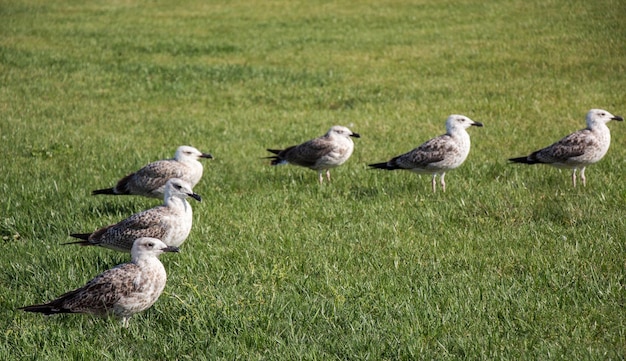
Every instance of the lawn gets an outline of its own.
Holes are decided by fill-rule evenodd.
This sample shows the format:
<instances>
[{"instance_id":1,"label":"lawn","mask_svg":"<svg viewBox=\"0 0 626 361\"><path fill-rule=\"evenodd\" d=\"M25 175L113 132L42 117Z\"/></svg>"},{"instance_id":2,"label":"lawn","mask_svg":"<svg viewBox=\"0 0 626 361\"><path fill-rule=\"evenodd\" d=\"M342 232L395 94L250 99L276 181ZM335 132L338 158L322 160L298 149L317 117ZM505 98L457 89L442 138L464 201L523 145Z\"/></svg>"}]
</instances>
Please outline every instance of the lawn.
<instances>
[{"instance_id":1,"label":"lawn","mask_svg":"<svg viewBox=\"0 0 626 361\"><path fill-rule=\"evenodd\" d=\"M0 255L0 360L114 359L249 360L360 360L473 359L620 360L626 358L626 183L626 123L611 122L612 146L603 160L587 169L587 187L572 188L569 170L508 164L507 158L524 155L584 126L586 112L593 107L626 116L626 5L622 0L372 1L81 1L0 0L0 152L0 232L4 254ZM168 158L184 143L213 154L216 159L203 161L206 173L194 190L204 198L201 203L193 202L194 226L180 253L161 256L169 277L164 293L152 308L133 317L127 330L117 320L78 315L48 317L20 312L17 307L50 300L130 257L107 249L63 246L71 233L91 231L158 204L159 200L131 197L90 196L91 190L112 186L117 179L154 160ZM369 170L366 164L384 161L444 132L445 119L456 112L486 125L469 130L473 148L465 164L446 175L447 192L431 193L429 176ZM333 183L319 185L314 171L293 166L270 167L265 149L289 146L321 135L336 123L362 134L348 163L332 171Z\"/></svg>"}]
</instances>

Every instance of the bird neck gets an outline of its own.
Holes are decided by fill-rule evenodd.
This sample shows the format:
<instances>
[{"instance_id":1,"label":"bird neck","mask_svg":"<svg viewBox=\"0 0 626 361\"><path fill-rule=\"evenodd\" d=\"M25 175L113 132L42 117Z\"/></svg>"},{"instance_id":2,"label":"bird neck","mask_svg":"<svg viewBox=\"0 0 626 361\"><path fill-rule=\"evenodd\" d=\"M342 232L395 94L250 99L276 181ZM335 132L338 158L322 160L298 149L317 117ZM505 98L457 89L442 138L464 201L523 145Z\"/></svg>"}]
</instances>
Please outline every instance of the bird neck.
<instances>
[{"instance_id":1,"label":"bird neck","mask_svg":"<svg viewBox=\"0 0 626 361\"><path fill-rule=\"evenodd\" d=\"M587 128L592 131L597 132L602 132L609 131L609 129L605 122L590 122L587 124Z\"/></svg>"},{"instance_id":2,"label":"bird neck","mask_svg":"<svg viewBox=\"0 0 626 361\"><path fill-rule=\"evenodd\" d=\"M179 162L188 165L192 165L194 166L198 164L201 165L201 164L198 160L198 159L190 157L180 157L182 158L178 160Z\"/></svg>"},{"instance_id":3,"label":"bird neck","mask_svg":"<svg viewBox=\"0 0 626 361\"><path fill-rule=\"evenodd\" d=\"M449 129L447 133L452 137L457 138L464 139L468 139L469 141L469 133L463 128L459 128L455 127L450 129Z\"/></svg>"},{"instance_id":4,"label":"bird neck","mask_svg":"<svg viewBox=\"0 0 626 361\"><path fill-rule=\"evenodd\" d=\"M184 199L180 197L175 196L165 197L164 205L169 208L173 208L182 209L186 212L191 209L191 208L188 202Z\"/></svg>"},{"instance_id":5,"label":"bird neck","mask_svg":"<svg viewBox=\"0 0 626 361\"><path fill-rule=\"evenodd\" d=\"M141 268L161 268L163 267L159 259L155 255L151 254L147 255L148 254L141 254L137 255L133 255L131 261L134 264Z\"/></svg>"}]
</instances>

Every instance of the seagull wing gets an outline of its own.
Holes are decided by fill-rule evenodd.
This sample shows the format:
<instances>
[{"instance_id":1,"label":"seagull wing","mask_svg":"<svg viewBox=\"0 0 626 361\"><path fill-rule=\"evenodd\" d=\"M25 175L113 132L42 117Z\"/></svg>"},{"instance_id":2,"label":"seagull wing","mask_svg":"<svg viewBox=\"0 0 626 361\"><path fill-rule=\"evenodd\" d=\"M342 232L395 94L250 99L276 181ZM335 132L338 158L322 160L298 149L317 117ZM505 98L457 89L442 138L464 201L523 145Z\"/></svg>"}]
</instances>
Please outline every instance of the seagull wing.
<instances>
[{"instance_id":1,"label":"seagull wing","mask_svg":"<svg viewBox=\"0 0 626 361\"><path fill-rule=\"evenodd\" d=\"M126 263L106 271L97 276L81 288L65 293L51 303L55 303L56 306L74 312L102 314L112 311L116 303L122 298L127 296L136 291L135 279L141 274L139 267L132 263Z\"/></svg>"},{"instance_id":2,"label":"seagull wing","mask_svg":"<svg viewBox=\"0 0 626 361\"><path fill-rule=\"evenodd\" d=\"M105 227L98 230L89 237L89 243L119 250L126 251L130 250L134 241L138 238L145 237L151 237L159 239L163 238L167 232L167 227L161 216L161 209L166 207L160 206L136 214L116 224Z\"/></svg>"},{"instance_id":3,"label":"seagull wing","mask_svg":"<svg viewBox=\"0 0 626 361\"><path fill-rule=\"evenodd\" d=\"M121 180L120 181L117 186L118 189L126 189L141 193L150 193L164 186L167 181L172 178L178 178L183 177L184 171L179 162L172 160L161 160L149 164L139 170L133 174Z\"/></svg>"},{"instance_id":4,"label":"seagull wing","mask_svg":"<svg viewBox=\"0 0 626 361\"><path fill-rule=\"evenodd\" d=\"M317 138L295 146L290 147L282 151L278 156L290 163L306 167L311 167L315 166L319 159L332 152L333 146L331 142L321 138Z\"/></svg>"},{"instance_id":5,"label":"seagull wing","mask_svg":"<svg viewBox=\"0 0 626 361\"><path fill-rule=\"evenodd\" d=\"M549 146L532 153L529 157L532 159L542 163L560 163L565 162L572 158L580 156L584 154L586 149L593 146L597 143L596 138L594 137L589 129L583 129L567 136Z\"/></svg>"},{"instance_id":6,"label":"seagull wing","mask_svg":"<svg viewBox=\"0 0 626 361\"><path fill-rule=\"evenodd\" d=\"M445 159L445 154L453 150L449 143L450 135L442 135L426 142L414 149L391 160L396 167L406 169L425 168L430 164L439 162Z\"/></svg>"}]
</instances>

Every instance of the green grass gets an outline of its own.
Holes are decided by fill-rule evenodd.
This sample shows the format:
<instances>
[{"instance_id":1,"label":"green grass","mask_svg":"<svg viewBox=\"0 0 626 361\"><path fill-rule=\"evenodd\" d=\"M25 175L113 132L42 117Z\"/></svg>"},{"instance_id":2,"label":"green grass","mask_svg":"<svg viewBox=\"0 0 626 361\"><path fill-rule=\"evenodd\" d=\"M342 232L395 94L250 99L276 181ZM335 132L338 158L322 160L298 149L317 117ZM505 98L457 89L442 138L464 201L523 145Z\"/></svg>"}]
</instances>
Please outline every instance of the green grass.
<instances>
[{"instance_id":1,"label":"green grass","mask_svg":"<svg viewBox=\"0 0 626 361\"><path fill-rule=\"evenodd\" d=\"M626 359L625 220L626 125L612 122L613 145L603 161L587 169L588 187L571 189L569 171L506 164L509 157L522 155L583 126L585 113L596 106L624 116L626 100L626 30L622 20L626 7L622 1L494 1L292 2L216 1L152 2L0 1L0 193L0 232L3 248L0 276L0 359L41 360L81 359L338 360L490 359ZM152 308L135 316L126 330L116 320L70 315L47 318L15 310L21 306L46 301L83 284L98 273L129 258L109 250L62 247L69 233L92 230L159 203L149 199L90 197L90 190L112 185L115 180L153 160L170 157L181 144L190 144L217 157L205 163L205 176L195 189L204 199L194 206L194 227L180 254L162 256L169 277L165 292ZM458 112L486 125L470 131L474 148L465 164L447 176L448 192L431 194L429 176L367 170L366 164L385 160L442 133L447 115ZM362 135L349 162L333 172L334 184L318 186L315 172L295 167L268 167L265 148L294 144L321 135L333 124L346 125Z\"/></svg>"}]
</instances>

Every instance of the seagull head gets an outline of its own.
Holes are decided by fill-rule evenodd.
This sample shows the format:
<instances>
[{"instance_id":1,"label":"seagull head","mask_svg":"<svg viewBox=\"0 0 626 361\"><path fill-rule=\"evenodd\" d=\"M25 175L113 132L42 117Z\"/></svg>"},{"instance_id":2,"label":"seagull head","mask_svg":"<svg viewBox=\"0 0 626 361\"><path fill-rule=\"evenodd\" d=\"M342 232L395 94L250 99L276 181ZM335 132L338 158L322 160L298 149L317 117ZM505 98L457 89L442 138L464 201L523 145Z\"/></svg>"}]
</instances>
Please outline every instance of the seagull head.
<instances>
[{"instance_id":1,"label":"seagull head","mask_svg":"<svg viewBox=\"0 0 626 361\"><path fill-rule=\"evenodd\" d=\"M327 136L331 137L336 136L347 137L345 138L351 137L360 138L360 134L352 132L350 129L344 126L335 125L330 128L326 135Z\"/></svg>"},{"instance_id":2,"label":"seagull head","mask_svg":"<svg viewBox=\"0 0 626 361\"><path fill-rule=\"evenodd\" d=\"M155 238L147 237L142 237L135 240L132 247L131 251L131 255L133 259L139 258L147 256L153 256L158 257L161 253L168 252L179 252L178 247L170 246L167 245L160 240Z\"/></svg>"},{"instance_id":3,"label":"seagull head","mask_svg":"<svg viewBox=\"0 0 626 361\"><path fill-rule=\"evenodd\" d=\"M175 160L183 162L189 160L197 160L201 158L214 159L212 155L208 153L202 153L197 149L193 147L189 146L180 146L176 151L174 158Z\"/></svg>"},{"instance_id":4,"label":"seagull head","mask_svg":"<svg viewBox=\"0 0 626 361\"><path fill-rule=\"evenodd\" d=\"M201 200L201 196L193 192L191 186L185 181L181 179L177 178L173 178L168 180L165 186L164 195L166 203L169 198L174 197L184 199L188 197L191 197L200 202Z\"/></svg>"},{"instance_id":5,"label":"seagull head","mask_svg":"<svg viewBox=\"0 0 626 361\"><path fill-rule=\"evenodd\" d=\"M592 109L587 113L586 120L587 125L590 129L597 124L606 124L612 120L621 121L625 120L620 116L615 116L605 110L601 109Z\"/></svg>"},{"instance_id":6,"label":"seagull head","mask_svg":"<svg viewBox=\"0 0 626 361\"><path fill-rule=\"evenodd\" d=\"M446 129L448 133L452 133L456 130L461 129L466 129L471 126L475 126L482 127L483 125L482 123L474 121L467 117L463 115L453 114L448 117L446 123Z\"/></svg>"}]
</instances>

